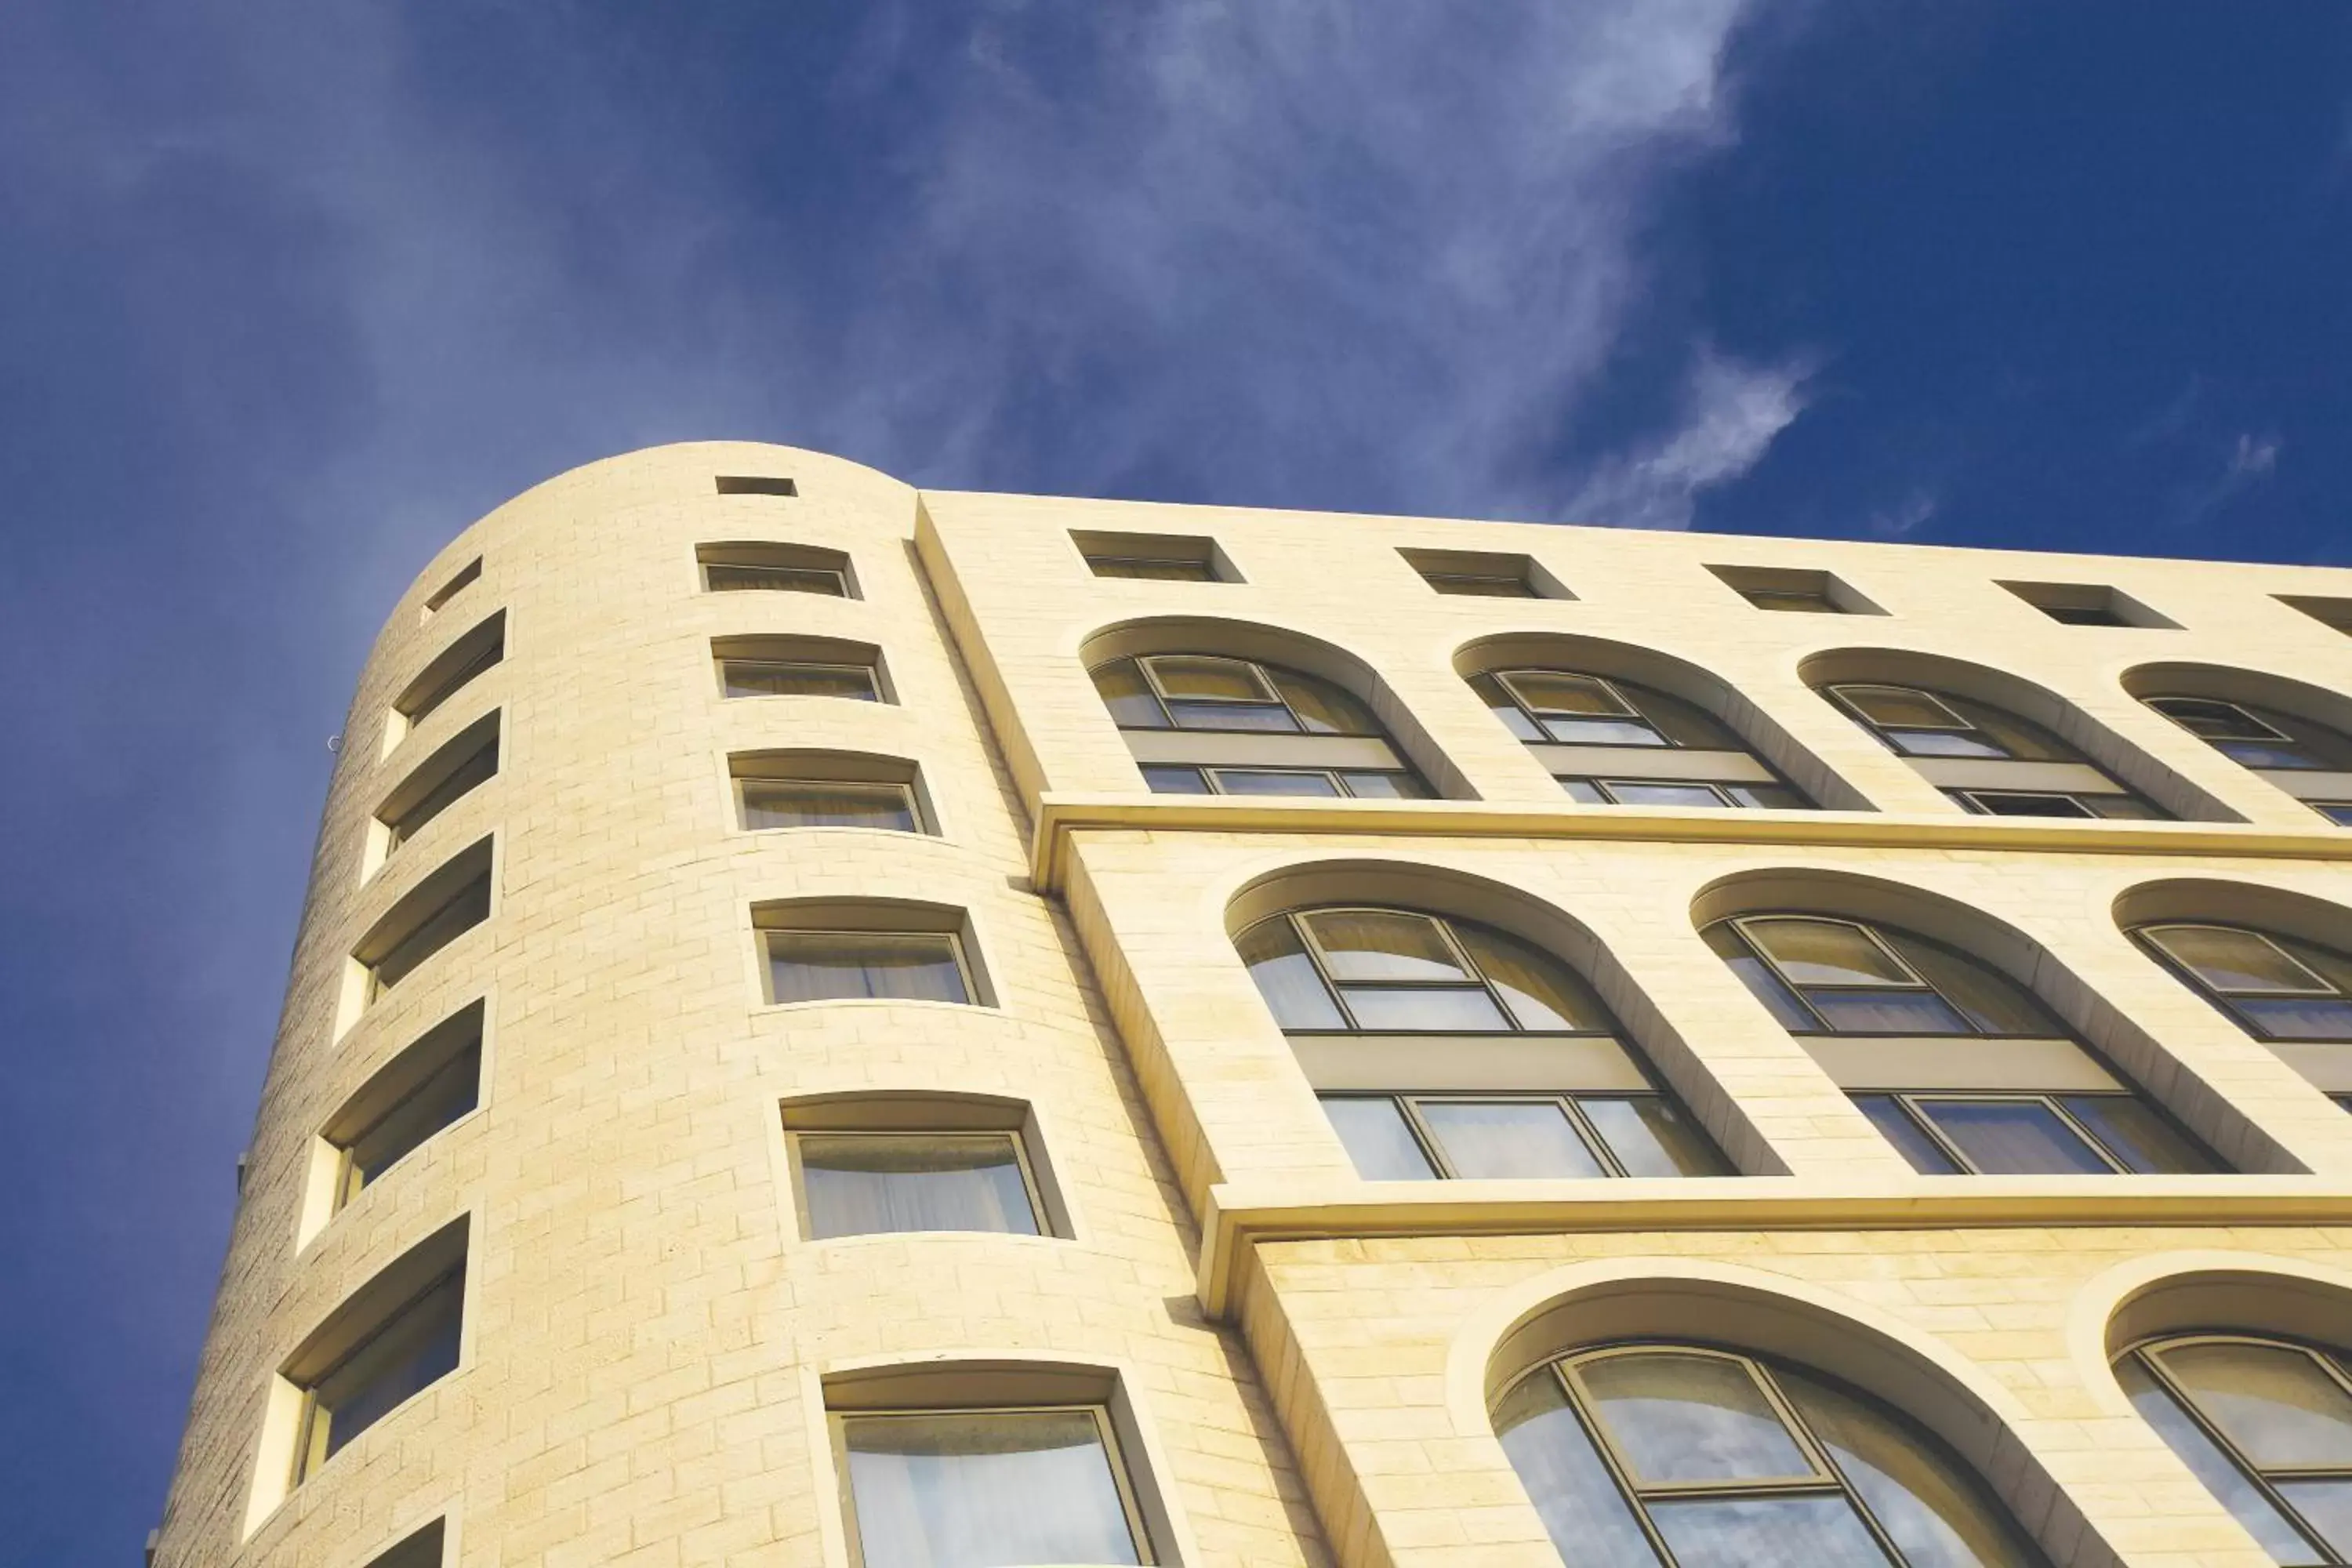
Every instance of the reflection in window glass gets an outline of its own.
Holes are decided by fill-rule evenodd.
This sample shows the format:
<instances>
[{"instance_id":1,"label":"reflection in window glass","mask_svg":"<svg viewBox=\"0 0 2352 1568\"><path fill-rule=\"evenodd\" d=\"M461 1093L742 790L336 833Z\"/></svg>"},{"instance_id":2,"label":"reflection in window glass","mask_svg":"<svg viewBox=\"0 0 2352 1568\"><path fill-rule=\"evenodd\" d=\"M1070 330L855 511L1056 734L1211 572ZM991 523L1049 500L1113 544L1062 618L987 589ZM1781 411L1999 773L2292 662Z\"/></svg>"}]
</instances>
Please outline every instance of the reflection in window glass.
<instances>
[{"instance_id":1,"label":"reflection in window glass","mask_svg":"<svg viewBox=\"0 0 2352 1568\"><path fill-rule=\"evenodd\" d=\"M862 1562L867 1568L997 1568L1006 1564L1135 1564L1145 1562L1119 1487L1099 1411L1084 1408L846 1415L839 1418Z\"/></svg>"},{"instance_id":2,"label":"reflection in window glass","mask_svg":"<svg viewBox=\"0 0 2352 1568\"><path fill-rule=\"evenodd\" d=\"M1386 1097L1349 1096L1323 1096L1320 1102L1360 1176L1367 1180L1433 1180L1437 1174L1414 1136L1398 1102Z\"/></svg>"},{"instance_id":3,"label":"reflection in window glass","mask_svg":"<svg viewBox=\"0 0 2352 1568\"><path fill-rule=\"evenodd\" d=\"M1357 910L1320 911L1302 917L1320 949L1328 973L1335 981L1453 981L1471 979L1447 941L1442 927L1428 916L1382 910Z\"/></svg>"},{"instance_id":4,"label":"reflection in window glass","mask_svg":"<svg viewBox=\"0 0 2352 1568\"><path fill-rule=\"evenodd\" d=\"M2206 1433L2133 1354L2115 1363L2118 1382L2140 1415L2235 1519L2281 1564L2299 1565L2320 1561L2293 1523Z\"/></svg>"},{"instance_id":5,"label":"reflection in window glass","mask_svg":"<svg viewBox=\"0 0 2352 1568\"><path fill-rule=\"evenodd\" d=\"M1255 925L1236 939L1236 948L1278 1025L1285 1029L1311 1030L1341 1029L1348 1026L1288 919L1277 918Z\"/></svg>"},{"instance_id":6,"label":"reflection in window glass","mask_svg":"<svg viewBox=\"0 0 2352 1568\"><path fill-rule=\"evenodd\" d=\"M1725 1173L1726 1168L1719 1156L1684 1113L1660 1095L1610 1098L1579 1096L1576 1103L1630 1177L1694 1176Z\"/></svg>"},{"instance_id":7,"label":"reflection in window glass","mask_svg":"<svg viewBox=\"0 0 2352 1568\"><path fill-rule=\"evenodd\" d=\"M1577 1366L1577 1377L1638 1483L1686 1482L1807 1478L1818 1473L1786 1429L1746 1363L1723 1357L1660 1352L1598 1359Z\"/></svg>"},{"instance_id":8,"label":"reflection in window glass","mask_svg":"<svg viewBox=\"0 0 2352 1568\"><path fill-rule=\"evenodd\" d=\"M1743 921L1738 924L1789 981L1798 985L1845 985L1916 984L1919 982L1891 954L1857 926L1846 922L1787 917L1770 917Z\"/></svg>"},{"instance_id":9,"label":"reflection in window glass","mask_svg":"<svg viewBox=\"0 0 2352 1568\"><path fill-rule=\"evenodd\" d=\"M1659 1562L1628 1501L1616 1486L1585 1427L1548 1367L1521 1381L1505 1398L1495 1413L1495 1427L1503 1446L1564 1560L1596 1568L1657 1568Z\"/></svg>"},{"instance_id":10,"label":"reflection in window glass","mask_svg":"<svg viewBox=\"0 0 2352 1568\"><path fill-rule=\"evenodd\" d=\"M767 936L773 1001L779 1004L836 999L926 1000L970 1003L955 938L945 933L849 932L771 931Z\"/></svg>"},{"instance_id":11,"label":"reflection in window glass","mask_svg":"<svg viewBox=\"0 0 2352 1568\"><path fill-rule=\"evenodd\" d=\"M1419 1107L1423 1121L1431 1130L1456 1174L1466 1179L1597 1177L1606 1173L1558 1103L1549 1101L1510 1101L1423 1100Z\"/></svg>"}]
</instances>

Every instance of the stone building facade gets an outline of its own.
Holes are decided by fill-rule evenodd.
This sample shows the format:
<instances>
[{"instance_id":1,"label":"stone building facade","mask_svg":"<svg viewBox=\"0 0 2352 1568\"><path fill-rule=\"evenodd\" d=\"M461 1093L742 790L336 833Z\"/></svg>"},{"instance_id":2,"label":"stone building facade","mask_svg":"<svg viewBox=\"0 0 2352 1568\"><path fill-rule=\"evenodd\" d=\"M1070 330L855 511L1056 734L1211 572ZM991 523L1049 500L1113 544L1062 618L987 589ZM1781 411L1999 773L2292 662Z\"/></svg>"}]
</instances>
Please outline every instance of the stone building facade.
<instances>
[{"instance_id":1,"label":"stone building facade","mask_svg":"<svg viewBox=\"0 0 2352 1568\"><path fill-rule=\"evenodd\" d=\"M2247 1568L2352 1552L2352 572L930 492L817 452L711 443L634 453L551 479L465 531L397 605L362 676L330 796L237 1220L154 1563L326 1568L984 1564L2021 1563Z\"/></svg>"}]
</instances>

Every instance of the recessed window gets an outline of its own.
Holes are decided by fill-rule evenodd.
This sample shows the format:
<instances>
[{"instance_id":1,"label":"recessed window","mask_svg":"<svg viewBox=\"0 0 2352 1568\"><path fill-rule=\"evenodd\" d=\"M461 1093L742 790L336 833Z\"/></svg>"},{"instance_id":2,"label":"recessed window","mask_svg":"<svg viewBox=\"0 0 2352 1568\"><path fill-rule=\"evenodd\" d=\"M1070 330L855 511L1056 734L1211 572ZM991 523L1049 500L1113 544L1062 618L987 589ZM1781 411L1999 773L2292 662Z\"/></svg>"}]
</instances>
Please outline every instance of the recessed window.
<instances>
[{"instance_id":1,"label":"recessed window","mask_svg":"<svg viewBox=\"0 0 2352 1568\"><path fill-rule=\"evenodd\" d=\"M492 842L486 838L452 858L396 903L353 951L353 960L365 974L365 999L372 1000L394 987L444 947L488 918L492 900Z\"/></svg>"},{"instance_id":2,"label":"recessed window","mask_svg":"<svg viewBox=\"0 0 2352 1568\"><path fill-rule=\"evenodd\" d=\"M790 476L722 475L715 478L716 491L721 495L757 495L789 498L798 496L795 482Z\"/></svg>"},{"instance_id":3,"label":"recessed window","mask_svg":"<svg viewBox=\"0 0 2352 1568\"><path fill-rule=\"evenodd\" d=\"M891 701L881 668L879 652L870 645L832 638L748 637L719 639L713 644L724 697L732 698L779 696L821 697L866 701Z\"/></svg>"},{"instance_id":4,"label":"recessed window","mask_svg":"<svg viewBox=\"0 0 2352 1568\"><path fill-rule=\"evenodd\" d=\"M371 1561L365 1568L442 1568L445 1552L446 1521L436 1520Z\"/></svg>"},{"instance_id":5,"label":"recessed window","mask_svg":"<svg viewBox=\"0 0 2352 1568\"><path fill-rule=\"evenodd\" d=\"M379 808L375 817L382 829L382 854L390 855L454 803L497 774L500 748L500 714L495 710L444 744L410 773Z\"/></svg>"},{"instance_id":6,"label":"recessed window","mask_svg":"<svg viewBox=\"0 0 2352 1568\"><path fill-rule=\"evenodd\" d=\"M2346 799L2347 782L2340 775L2352 774L2352 736L2321 722L2270 706L2206 696L2142 695L2147 705L2233 761L2262 774L2329 820L2340 824L2352 822L2352 800Z\"/></svg>"},{"instance_id":7,"label":"recessed window","mask_svg":"<svg viewBox=\"0 0 2352 1568\"><path fill-rule=\"evenodd\" d=\"M1819 1042L1812 1054L1921 1173L2160 1173L2212 1171L2212 1158L2087 1052L2039 1001L2007 977L1950 947L1900 929L1812 914L1763 914L1719 921L1702 932L1707 943L1792 1036ZM1946 1041L1969 1037L2033 1044L1958 1052Z\"/></svg>"},{"instance_id":8,"label":"recessed window","mask_svg":"<svg viewBox=\"0 0 2352 1568\"><path fill-rule=\"evenodd\" d=\"M779 751L732 754L729 760L740 825L751 831L816 827L849 827L918 833L935 833L915 763L902 759L844 752Z\"/></svg>"},{"instance_id":9,"label":"recessed window","mask_svg":"<svg viewBox=\"0 0 2352 1568\"><path fill-rule=\"evenodd\" d=\"M2133 934L2168 966L2259 1039L2352 1043L2352 956L2294 937L2219 924L2164 923L2139 927Z\"/></svg>"},{"instance_id":10,"label":"recessed window","mask_svg":"<svg viewBox=\"0 0 2352 1568\"><path fill-rule=\"evenodd\" d=\"M290 1484L299 1486L377 1423L459 1366L467 1263L467 1226L462 1220L414 1249L348 1300L287 1364L280 1373L301 1395L294 1433Z\"/></svg>"},{"instance_id":11,"label":"recessed window","mask_svg":"<svg viewBox=\"0 0 2352 1568\"><path fill-rule=\"evenodd\" d=\"M2179 629L2177 624L2117 589L2104 585L2004 581L1998 584L2041 611L2053 620L2075 626Z\"/></svg>"},{"instance_id":12,"label":"recessed window","mask_svg":"<svg viewBox=\"0 0 2352 1568\"><path fill-rule=\"evenodd\" d=\"M1194 536L1073 531L1071 537L1095 576L1172 582L1232 583L1243 580L1212 538Z\"/></svg>"},{"instance_id":13,"label":"recessed window","mask_svg":"<svg viewBox=\"0 0 2352 1568\"><path fill-rule=\"evenodd\" d=\"M1752 752L1727 725L1690 702L1630 681L1568 670L1521 668L1498 670L1471 677L1470 684L1498 719L1542 761L1570 795L1587 804L1660 807L1809 809L1811 804ZM1661 753L1655 760L1640 755L1646 749ZM1600 752L1603 748L1619 750L1622 757Z\"/></svg>"},{"instance_id":14,"label":"recessed window","mask_svg":"<svg viewBox=\"0 0 2352 1568\"><path fill-rule=\"evenodd\" d=\"M847 555L840 551L782 542L742 542L698 545L696 554L706 590L715 592L749 591L796 592L846 598L857 597Z\"/></svg>"},{"instance_id":15,"label":"recessed window","mask_svg":"<svg viewBox=\"0 0 2352 1568\"><path fill-rule=\"evenodd\" d=\"M1821 570L1746 566L1709 565L1707 570L1760 610L1799 613L1881 615L1886 613L1832 574Z\"/></svg>"},{"instance_id":16,"label":"recessed window","mask_svg":"<svg viewBox=\"0 0 2352 1568\"><path fill-rule=\"evenodd\" d=\"M2143 1417L2277 1563L2307 1564L2352 1563L2352 1373L2338 1354L2293 1342L2223 1334L2198 1334L2139 1344L2114 1363L2117 1381Z\"/></svg>"},{"instance_id":17,"label":"recessed window","mask_svg":"<svg viewBox=\"0 0 2352 1568\"><path fill-rule=\"evenodd\" d=\"M480 1101L484 1007L478 1001L419 1038L378 1071L352 1095L320 1131L331 1163L325 1215L334 1214L434 1136L476 1109Z\"/></svg>"},{"instance_id":18,"label":"recessed window","mask_svg":"<svg viewBox=\"0 0 2352 1568\"><path fill-rule=\"evenodd\" d=\"M1681 1108L1652 1083L1620 1042L1614 1018L1581 977L1543 952L1493 928L1412 910L1336 907L1281 914L1248 928L1235 947L1315 1086L1332 1127L1366 1180L1671 1176L1724 1173L1726 1163ZM1560 1037L1531 1051L1529 1037Z\"/></svg>"},{"instance_id":19,"label":"recessed window","mask_svg":"<svg viewBox=\"0 0 2352 1568\"><path fill-rule=\"evenodd\" d=\"M2352 598L2282 595L2276 596L2280 602L2338 631L2352 635Z\"/></svg>"},{"instance_id":20,"label":"recessed window","mask_svg":"<svg viewBox=\"0 0 2352 1568\"><path fill-rule=\"evenodd\" d=\"M1482 597L1570 599L1575 597L1532 558L1523 553L1404 549L1399 552L1434 591L1443 595Z\"/></svg>"},{"instance_id":21,"label":"recessed window","mask_svg":"<svg viewBox=\"0 0 2352 1568\"><path fill-rule=\"evenodd\" d=\"M1494 1407L1495 1431L1564 1560L1618 1568L1661 1568L1665 1562L1714 1564L1903 1565L1906 1568L2036 1568L2043 1560L1962 1464L1891 1409L1799 1368L1698 1346L1647 1344L1608 1348L1565 1356L1526 1375Z\"/></svg>"},{"instance_id":22,"label":"recessed window","mask_svg":"<svg viewBox=\"0 0 2352 1568\"><path fill-rule=\"evenodd\" d=\"M437 613L453 598L480 577L483 564L482 557L478 556L468 563L429 596L423 607L421 619L429 619Z\"/></svg>"},{"instance_id":23,"label":"recessed window","mask_svg":"<svg viewBox=\"0 0 2352 1568\"><path fill-rule=\"evenodd\" d=\"M504 611L498 612L457 639L430 663L394 702L394 709L414 728L480 674L497 665L503 658Z\"/></svg>"},{"instance_id":24,"label":"recessed window","mask_svg":"<svg viewBox=\"0 0 2352 1568\"><path fill-rule=\"evenodd\" d=\"M1891 751L1912 760L1914 768L1968 812L1983 815L2146 820L2164 818L2168 814L2126 787L2050 731L2008 710L1951 692L1895 684L1845 682L1823 688L1826 695Z\"/></svg>"},{"instance_id":25,"label":"recessed window","mask_svg":"<svg viewBox=\"0 0 2352 1568\"><path fill-rule=\"evenodd\" d=\"M752 913L761 942L768 980L768 1001L776 1004L842 1000L921 1001L987 1005L985 987L971 952L962 911L943 906L841 900L799 900L756 906Z\"/></svg>"}]
</instances>

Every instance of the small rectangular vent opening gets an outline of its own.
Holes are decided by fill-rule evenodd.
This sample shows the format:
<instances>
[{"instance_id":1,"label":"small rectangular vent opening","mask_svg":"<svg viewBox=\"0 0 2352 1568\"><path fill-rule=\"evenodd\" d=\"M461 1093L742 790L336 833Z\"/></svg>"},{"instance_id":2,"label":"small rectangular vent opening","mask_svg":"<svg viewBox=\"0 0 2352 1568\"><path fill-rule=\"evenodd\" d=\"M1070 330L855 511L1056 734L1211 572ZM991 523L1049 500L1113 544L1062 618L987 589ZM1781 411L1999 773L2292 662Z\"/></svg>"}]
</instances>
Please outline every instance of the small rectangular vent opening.
<instances>
[{"instance_id":1,"label":"small rectangular vent opening","mask_svg":"<svg viewBox=\"0 0 2352 1568\"><path fill-rule=\"evenodd\" d=\"M790 477L745 475L719 475L715 479L717 493L723 495L761 495L792 498L798 495L795 480Z\"/></svg>"}]
</instances>

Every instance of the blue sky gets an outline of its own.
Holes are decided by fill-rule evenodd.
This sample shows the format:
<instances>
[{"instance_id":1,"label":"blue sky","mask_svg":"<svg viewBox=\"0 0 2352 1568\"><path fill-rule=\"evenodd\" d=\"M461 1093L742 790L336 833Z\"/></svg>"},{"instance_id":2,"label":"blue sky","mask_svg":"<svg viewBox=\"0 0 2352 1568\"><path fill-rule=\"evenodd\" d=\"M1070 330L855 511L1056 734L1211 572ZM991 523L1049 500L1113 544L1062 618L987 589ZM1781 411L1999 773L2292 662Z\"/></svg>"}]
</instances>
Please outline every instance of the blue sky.
<instances>
[{"instance_id":1,"label":"blue sky","mask_svg":"<svg viewBox=\"0 0 2352 1568\"><path fill-rule=\"evenodd\" d=\"M12 742L0 819L0 1504L6 1563L131 1562L168 1479L272 1030L329 754L363 648L404 582L450 534L509 495L578 462L672 438L759 437L835 450L923 485L2352 564L2352 7L2286 1L1556 0L1465 3L640 4L509 0L399 7L327 0L14 0L0 17L0 720Z\"/></svg>"}]
</instances>

